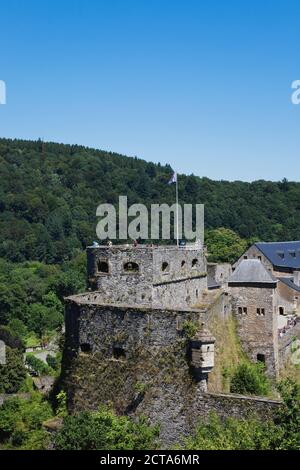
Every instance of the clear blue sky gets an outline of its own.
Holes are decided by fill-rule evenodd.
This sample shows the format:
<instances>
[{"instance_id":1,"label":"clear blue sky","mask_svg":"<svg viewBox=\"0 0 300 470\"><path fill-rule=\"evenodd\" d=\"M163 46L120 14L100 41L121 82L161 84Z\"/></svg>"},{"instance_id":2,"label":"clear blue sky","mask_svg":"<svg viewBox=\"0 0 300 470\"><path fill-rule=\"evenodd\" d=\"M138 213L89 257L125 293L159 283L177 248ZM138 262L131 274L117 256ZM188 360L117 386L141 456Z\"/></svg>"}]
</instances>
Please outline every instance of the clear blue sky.
<instances>
[{"instance_id":1,"label":"clear blue sky","mask_svg":"<svg viewBox=\"0 0 300 470\"><path fill-rule=\"evenodd\" d=\"M153 162L169 163L180 172L218 179L241 180L269 179L278 180L284 177L300 181L299 135L300 129L300 107L291 103L291 82L300 78L300 2L296 0L205 0L50 0L3 0L0 7L0 79L7 83L7 104L0 107L0 136L33 139L42 138L53 141L80 144L140 157Z\"/></svg>"}]
</instances>

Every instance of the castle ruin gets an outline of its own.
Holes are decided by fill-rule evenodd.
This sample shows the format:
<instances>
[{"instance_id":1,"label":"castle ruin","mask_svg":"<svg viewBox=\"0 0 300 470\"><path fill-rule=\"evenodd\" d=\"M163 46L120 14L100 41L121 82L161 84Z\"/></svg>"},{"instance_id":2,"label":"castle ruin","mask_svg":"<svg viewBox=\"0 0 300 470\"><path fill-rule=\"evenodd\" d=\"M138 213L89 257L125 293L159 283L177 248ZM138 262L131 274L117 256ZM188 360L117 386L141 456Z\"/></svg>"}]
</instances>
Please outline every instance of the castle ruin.
<instances>
[{"instance_id":1,"label":"castle ruin","mask_svg":"<svg viewBox=\"0 0 300 470\"><path fill-rule=\"evenodd\" d=\"M237 332L244 350L252 360L264 362L269 376L276 377L289 354L291 347L285 336L283 345L280 335L280 312L278 306L282 301L282 295L278 288L278 279L260 258L252 259L245 254L232 268L227 264L222 265L207 263L205 248L193 245L177 246L114 245L110 246L95 246L87 248L88 284L89 289L86 293L68 297L66 301L66 341L63 365L63 376L70 411L85 409L94 409L103 404L111 406L120 414L145 415L154 423L159 423L161 427L161 438L165 445L175 442L194 428L198 418L205 417L213 410L222 416L245 416L254 411L258 413L269 413L278 403L268 399L209 393L209 374L214 366L215 343L214 332L208 330L208 320L213 315L218 320L233 315L237 322ZM219 293L220 302L212 306L211 295L215 292ZM288 307L295 316L298 308L293 297L293 304Z\"/></svg>"}]
</instances>

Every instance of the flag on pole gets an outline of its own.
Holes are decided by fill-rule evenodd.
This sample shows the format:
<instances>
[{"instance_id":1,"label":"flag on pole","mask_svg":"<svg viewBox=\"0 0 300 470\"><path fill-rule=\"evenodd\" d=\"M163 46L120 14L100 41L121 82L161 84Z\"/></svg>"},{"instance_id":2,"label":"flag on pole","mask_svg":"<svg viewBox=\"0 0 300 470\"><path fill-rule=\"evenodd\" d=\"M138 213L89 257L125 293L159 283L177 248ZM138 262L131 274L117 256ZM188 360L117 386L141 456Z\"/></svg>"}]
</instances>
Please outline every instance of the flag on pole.
<instances>
[{"instance_id":1,"label":"flag on pole","mask_svg":"<svg viewBox=\"0 0 300 470\"><path fill-rule=\"evenodd\" d=\"M176 183L177 181L177 174L178 173L174 172L171 178L168 183L169 184Z\"/></svg>"}]
</instances>

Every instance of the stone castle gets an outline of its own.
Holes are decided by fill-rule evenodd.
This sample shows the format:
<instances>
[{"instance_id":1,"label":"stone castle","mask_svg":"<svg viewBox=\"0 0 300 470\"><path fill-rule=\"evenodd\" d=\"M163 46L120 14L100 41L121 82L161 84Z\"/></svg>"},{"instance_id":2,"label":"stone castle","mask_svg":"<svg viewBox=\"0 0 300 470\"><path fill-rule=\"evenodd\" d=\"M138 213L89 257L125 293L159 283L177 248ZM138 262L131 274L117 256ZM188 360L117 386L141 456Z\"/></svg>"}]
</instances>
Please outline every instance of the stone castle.
<instances>
[{"instance_id":1,"label":"stone castle","mask_svg":"<svg viewBox=\"0 0 300 470\"><path fill-rule=\"evenodd\" d=\"M270 412L279 403L264 399L209 392L209 374L214 366L215 343L214 332L208 329L209 320L213 315L218 322L231 315L236 319L237 330L243 349L253 361L265 362L267 374L276 378L293 351L293 340L300 330L298 319L299 303L300 241L288 244L256 243L233 265L207 263L205 247L194 245L178 246L112 245L87 247L88 284L89 289L86 293L69 297L66 301L66 341L63 364L63 377L70 410L94 409L103 404L110 404L119 414L144 415L161 426L161 439L166 446L192 430L198 417L206 417L212 409L222 416L244 416L253 411L264 414Z\"/></svg>"}]
</instances>

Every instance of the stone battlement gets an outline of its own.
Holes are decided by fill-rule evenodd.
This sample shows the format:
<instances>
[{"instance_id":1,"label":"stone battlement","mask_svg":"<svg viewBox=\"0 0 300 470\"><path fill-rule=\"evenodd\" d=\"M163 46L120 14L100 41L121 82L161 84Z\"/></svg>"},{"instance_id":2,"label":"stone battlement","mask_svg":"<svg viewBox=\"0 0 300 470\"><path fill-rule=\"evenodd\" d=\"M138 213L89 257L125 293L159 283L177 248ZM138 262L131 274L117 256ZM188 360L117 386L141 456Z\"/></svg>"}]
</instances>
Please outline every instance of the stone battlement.
<instances>
[{"instance_id":1,"label":"stone battlement","mask_svg":"<svg viewBox=\"0 0 300 470\"><path fill-rule=\"evenodd\" d=\"M207 266L204 248L195 245L177 246L114 245L112 246L93 246L87 248L88 282L90 290L99 292L103 303L123 303L137 305L146 305L157 307L185 308L196 304L202 293L207 287Z\"/></svg>"}]
</instances>

